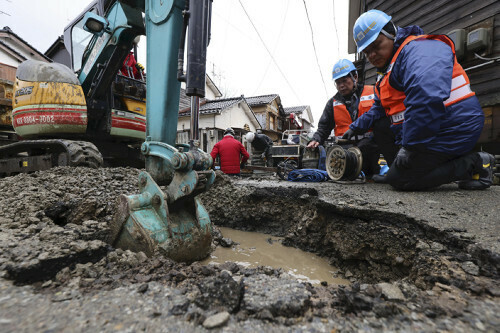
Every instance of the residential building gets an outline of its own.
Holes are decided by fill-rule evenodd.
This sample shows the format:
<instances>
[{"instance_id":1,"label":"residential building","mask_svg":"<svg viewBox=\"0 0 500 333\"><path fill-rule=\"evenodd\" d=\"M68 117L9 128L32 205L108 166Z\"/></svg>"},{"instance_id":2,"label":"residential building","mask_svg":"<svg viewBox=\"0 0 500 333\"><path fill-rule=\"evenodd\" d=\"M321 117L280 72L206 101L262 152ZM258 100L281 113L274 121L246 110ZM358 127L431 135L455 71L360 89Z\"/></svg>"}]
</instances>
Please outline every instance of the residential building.
<instances>
[{"instance_id":1,"label":"residential building","mask_svg":"<svg viewBox=\"0 0 500 333\"><path fill-rule=\"evenodd\" d=\"M5 80L14 81L15 79L15 73L19 64L24 61L30 59L38 60L47 62L51 62L51 60L19 36L13 32L10 28L7 26L0 30L0 78Z\"/></svg>"},{"instance_id":2,"label":"residential building","mask_svg":"<svg viewBox=\"0 0 500 333\"><path fill-rule=\"evenodd\" d=\"M274 141L281 140L281 136L284 129L285 115L279 94L269 94L271 95L266 95L251 97L247 97L246 100L256 116L262 129L262 133L267 135Z\"/></svg>"},{"instance_id":3,"label":"residential building","mask_svg":"<svg viewBox=\"0 0 500 333\"><path fill-rule=\"evenodd\" d=\"M235 130L237 139L243 142L248 147L243 139L244 134L250 131L255 132L260 128L260 124L255 114L243 96L233 98L209 100L205 99L201 100L200 104L199 127L200 148L206 152L210 152L215 144L223 138L224 130L230 126ZM180 106L182 107L179 112L178 124L177 143L183 143L185 144L189 142L190 119L191 113L189 99L182 90Z\"/></svg>"},{"instance_id":4,"label":"residential building","mask_svg":"<svg viewBox=\"0 0 500 333\"><path fill-rule=\"evenodd\" d=\"M285 107L284 110L285 116L286 116L284 124L284 130L291 130L295 129L308 130L306 131L312 130L313 125L314 121L310 107L311 106L305 105L306 106L301 106Z\"/></svg>"},{"instance_id":5,"label":"residential building","mask_svg":"<svg viewBox=\"0 0 500 333\"><path fill-rule=\"evenodd\" d=\"M24 61L30 59L38 60L47 62L51 62L49 58L44 55L15 33L8 27L4 27L0 32L0 125L3 135L2 139L13 139L16 137L12 127L12 104L13 88L16 70L19 64Z\"/></svg>"},{"instance_id":6,"label":"residential building","mask_svg":"<svg viewBox=\"0 0 500 333\"><path fill-rule=\"evenodd\" d=\"M45 55L51 59L55 62L63 64L70 68L72 67L71 64L71 58L69 53L64 44L64 41L63 36L59 36L53 44L49 47L45 53Z\"/></svg>"}]
</instances>

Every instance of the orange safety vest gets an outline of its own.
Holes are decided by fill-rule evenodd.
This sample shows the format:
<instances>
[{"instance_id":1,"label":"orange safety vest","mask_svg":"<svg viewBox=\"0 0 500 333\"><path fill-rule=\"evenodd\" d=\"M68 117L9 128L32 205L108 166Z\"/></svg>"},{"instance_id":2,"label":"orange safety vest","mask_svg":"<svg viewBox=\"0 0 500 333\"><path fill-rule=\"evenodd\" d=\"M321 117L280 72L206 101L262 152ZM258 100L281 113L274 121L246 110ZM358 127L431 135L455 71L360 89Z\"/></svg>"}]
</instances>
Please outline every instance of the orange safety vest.
<instances>
[{"instance_id":1,"label":"orange safety vest","mask_svg":"<svg viewBox=\"0 0 500 333\"><path fill-rule=\"evenodd\" d=\"M389 78L394 64L401 51L406 45L412 41L417 40L429 39L442 41L451 47L454 57L454 64L453 68L451 89L450 96L447 100L443 101L445 108L460 101L475 95L474 91L471 91L469 78L457 60L455 53L455 48L453 43L446 35L417 35L417 36L408 36L398 49L391 61L385 74L378 77L375 92L380 99L381 103L390 119L393 124L400 124L404 122L404 115L406 108L403 102L406 97L405 93L394 88L390 84Z\"/></svg>"},{"instance_id":2,"label":"orange safety vest","mask_svg":"<svg viewBox=\"0 0 500 333\"><path fill-rule=\"evenodd\" d=\"M334 133L335 131L335 136L340 137L349 129L349 126L353 121L350 114L345 105L341 102L334 99L333 102L333 111L335 124ZM370 85L366 85L362 91L358 107L358 118L364 113L368 111L371 107L374 101L374 87Z\"/></svg>"}]
</instances>

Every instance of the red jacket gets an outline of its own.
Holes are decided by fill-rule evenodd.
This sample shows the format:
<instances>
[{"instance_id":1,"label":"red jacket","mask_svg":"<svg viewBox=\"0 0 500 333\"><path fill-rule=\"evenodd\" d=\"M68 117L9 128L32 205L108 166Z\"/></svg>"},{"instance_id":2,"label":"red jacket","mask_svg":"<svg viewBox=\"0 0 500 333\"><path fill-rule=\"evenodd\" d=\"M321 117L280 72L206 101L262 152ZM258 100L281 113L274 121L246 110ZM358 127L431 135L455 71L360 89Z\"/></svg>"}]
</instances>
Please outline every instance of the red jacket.
<instances>
[{"instance_id":1,"label":"red jacket","mask_svg":"<svg viewBox=\"0 0 500 333\"><path fill-rule=\"evenodd\" d=\"M137 62L132 52L130 52L127 56L120 70L121 75L134 78L137 79L141 79L141 76L139 71L136 66ZM131 71L131 73L129 73L129 68Z\"/></svg>"},{"instance_id":2,"label":"red jacket","mask_svg":"<svg viewBox=\"0 0 500 333\"><path fill-rule=\"evenodd\" d=\"M240 173L240 154L243 155L241 162L242 163L246 162L249 158L249 154L241 143L235 139L231 135L227 135L214 146L212 151L210 154L215 162L215 160L218 154L220 157L221 171L227 174L236 174Z\"/></svg>"}]
</instances>

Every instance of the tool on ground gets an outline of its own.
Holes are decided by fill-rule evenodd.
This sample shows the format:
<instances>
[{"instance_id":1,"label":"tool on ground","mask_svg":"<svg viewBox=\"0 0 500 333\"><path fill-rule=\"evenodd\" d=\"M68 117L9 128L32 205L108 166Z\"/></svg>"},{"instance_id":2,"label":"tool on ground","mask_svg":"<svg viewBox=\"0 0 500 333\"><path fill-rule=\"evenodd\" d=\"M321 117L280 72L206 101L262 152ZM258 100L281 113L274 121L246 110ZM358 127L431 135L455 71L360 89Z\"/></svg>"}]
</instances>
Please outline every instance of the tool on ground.
<instances>
[{"instance_id":1,"label":"tool on ground","mask_svg":"<svg viewBox=\"0 0 500 333\"><path fill-rule=\"evenodd\" d=\"M315 169L297 169L289 172L288 177L288 181L301 182L321 182L329 180L329 177L327 172L323 170Z\"/></svg>"},{"instance_id":2,"label":"tool on ground","mask_svg":"<svg viewBox=\"0 0 500 333\"><path fill-rule=\"evenodd\" d=\"M357 180L361 173L362 165L362 154L358 147L353 146L349 148L345 148L337 144L329 148L326 158L326 170L330 178L335 181L353 181ZM345 143L343 139L341 143Z\"/></svg>"}]
</instances>

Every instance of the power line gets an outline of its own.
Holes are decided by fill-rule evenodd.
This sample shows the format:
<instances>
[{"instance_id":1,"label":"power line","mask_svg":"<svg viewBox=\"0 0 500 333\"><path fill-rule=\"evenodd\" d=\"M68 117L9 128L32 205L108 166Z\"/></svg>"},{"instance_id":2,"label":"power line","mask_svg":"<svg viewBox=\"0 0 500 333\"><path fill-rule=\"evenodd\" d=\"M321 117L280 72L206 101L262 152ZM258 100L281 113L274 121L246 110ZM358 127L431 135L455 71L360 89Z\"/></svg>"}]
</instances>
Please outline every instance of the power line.
<instances>
[{"instance_id":1,"label":"power line","mask_svg":"<svg viewBox=\"0 0 500 333\"><path fill-rule=\"evenodd\" d=\"M339 47L340 41L338 35L338 30L336 24L335 7L335 0L332 0L333 6L333 22L336 35L337 43L337 54L338 58L340 56L340 52Z\"/></svg>"},{"instance_id":2,"label":"power line","mask_svg":"<svg viewBox=\"0 0 500 333\"><path fill-rule=\"evenodd\" d=\"M311 22L309 16L306 3L305 0L303 0L303 2L306 14L310 28L311 32L311 38L313 46L315 57L318 68L323 84L326 96L328 97L328 93L324 79L322 73L318 58L314 40L313 30Z\"/></svg>"},{"instance_id":3,"label":"power line","mask_svg":"<svg viewBox=\"0 0 500 333\"><path fill-rule=\"evenodd\" d=\"M281 74L291 90L299 102L301 104L300 99L296 93L288 80L281 69L273 56L266 45L257 29L246 10L241 0L239 0L239 2L242 8L250 22L257 34L263 45L271 58Z\"/></svg>"},{"instance_id":4,"label":"power line","mask_svg":"<svg viewBox=\"0 0 500 333\"><path fill-rule=\"evenodd\" d=\"M12 16L10 14L1 10L0 11L0 15L3 14L8 16ZM12 1L10 0L4 0L10 3L12 3Z\"/></svg>"},{"instance_id":5,"label":"power line","mask_svg":"<svg viewBox=\"0 0 500 333\"><path fill-rule=\"evenodd\" d=\"M287 5L286 10L285 10L281 24L280 30L277 38L278 42L280 39L283 31L284 23L285 23L289 7L290 2L288 1L286 1ZM260 82L255 90L254 89L253 96L257 92L264 80L270 67L271 61L272 60L269 60L264 73ZM273 55L276 50L278 43L275 43L273 50Z\"/></svg>"}]
</instances>

